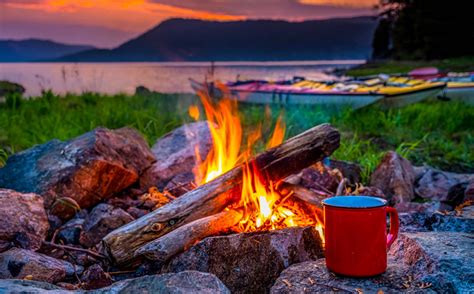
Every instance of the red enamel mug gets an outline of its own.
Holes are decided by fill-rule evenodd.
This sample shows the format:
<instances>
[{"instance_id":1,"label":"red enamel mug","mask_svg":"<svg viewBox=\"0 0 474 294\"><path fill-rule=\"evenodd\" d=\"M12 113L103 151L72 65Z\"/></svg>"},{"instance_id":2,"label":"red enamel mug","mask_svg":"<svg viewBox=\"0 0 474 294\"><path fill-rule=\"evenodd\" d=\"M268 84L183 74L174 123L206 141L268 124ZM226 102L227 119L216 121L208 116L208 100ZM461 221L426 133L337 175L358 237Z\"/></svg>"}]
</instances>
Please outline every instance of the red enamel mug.
<instances>
[{"instance_id":1,"label":"red enamel mug","mask_svg":"<svg viewBox=\"0 0 474 294\"><path fill-rule=\"evenodd\" d=\"M336 196L324 200L325 246L326 265L329 270L337 274L354 277L367 277L384 273L387 267L387 251L398 236L399 222L397 211L393 208L387 206L387 201L380 198L365 196ZM387 234L387 213L390 217L390 228Z\"/></svg>"}]
</instances>

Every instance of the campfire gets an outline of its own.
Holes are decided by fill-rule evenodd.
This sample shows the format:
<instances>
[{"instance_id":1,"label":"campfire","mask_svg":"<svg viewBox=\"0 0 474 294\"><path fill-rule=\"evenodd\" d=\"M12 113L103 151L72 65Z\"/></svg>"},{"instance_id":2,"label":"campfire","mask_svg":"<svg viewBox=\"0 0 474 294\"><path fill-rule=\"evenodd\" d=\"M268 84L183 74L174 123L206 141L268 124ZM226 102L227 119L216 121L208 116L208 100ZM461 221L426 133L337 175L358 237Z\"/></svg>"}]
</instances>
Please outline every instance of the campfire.
<instances>
[{"instance_id":1,"label":"campfire","mask_svg":"<svg viewBox=\"0 0 474 294\"><path fill-rule=\"evenodd\" d=\"M199 147L195 147L197 163L194 169L195 184L196 188L166 205L135 221L114 231L104 238L104 244L109 254L117 264L128 263L145 256L149 259L163 263L206 237L233 232L249 232L268 231L293 227L303 227L310 226L319 232L320 238L324 243L321 206L317 196L308 191L302 193L295 190L286 178L330 155L339 145L339 133L329 125L318 126L283 143L286 127L280 115L269 137L265 143L261 125L250 131L245 138L239 115L237 101L227 98L214 101L203 91L200 96L205 116L207 120L212 139L212 147L206 158L201 158ZM189 108L189 115L196 120L201 117L200 108L194 105ZM265 146L266 150L258 155L252 156L254 146L258 143Z\"/></svg>"},{"instance_id":2,"label":"campfire","mask_svg":"<svg viewBox=\"0 0 474 294\"><path fill-rule=\"evenodd\" d=\"M200 150L196 147L196 156L199 161L195 169L195 181L197 185L202 185L212 180L230 170L238 164L243 164L242 186L240 200L238 204L232 209L239 209L243 211L243 216L238 225L235 229L240 232L247 232L280 229L288 227L303 226L315 226L322 236L322 224L316 213L308 214L295 202L291 200L292 193L284 196L277 190L282 181L270 181L259 170L255 163L249 162L253 146L263 139L261 125L250 131L246 139L246 145L242 146L244 141L242 127L239 116L237 102L229 98L223 99L214 103L206 93L201 92L200 96L207 120L212 138L212 148L205 160L200 160ZM265 144L266 148L272 148L281 144L284 138L286 127L280 114L271 136ZM199 108L193 104L189 109L190 116L196 119L200 118Z\"/></svg>"}]
</instances>

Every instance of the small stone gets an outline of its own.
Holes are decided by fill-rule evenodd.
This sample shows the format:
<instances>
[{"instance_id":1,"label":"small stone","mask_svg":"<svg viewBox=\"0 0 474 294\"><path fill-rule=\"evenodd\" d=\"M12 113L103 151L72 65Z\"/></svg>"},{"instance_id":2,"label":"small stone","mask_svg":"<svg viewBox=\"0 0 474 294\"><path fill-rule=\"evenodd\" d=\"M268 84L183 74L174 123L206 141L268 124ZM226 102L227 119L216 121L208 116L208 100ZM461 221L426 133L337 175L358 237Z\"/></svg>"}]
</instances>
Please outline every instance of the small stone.
<instances>
[{"instance_id":1,"label":"small stone","mask_svg":"<svg viewBox=\"0 0 474 294\"><path fill-rule=\"evenodd\" d=\"M134 207L130 207L127 209L127 213L128 213L133 217L136 219L137 219L149 213L149 210L141 209Z\"/></svg>"},{"instance_id":2,"label":"small stone","mask_svg":"<svg viewBox=\"0 0 474 294\"><path fill-rule=\"evenodd\" d=\"M164 191L166 191L175 197L178 197L196 188L196 186L194 182L195 180L194 174L191 172L187 172L189 173L183 173L176 176L170 180L166 186L165 185Z\"/></svg>"},{"instance_id":3,"label":"small stone","mask_svg":"<svg viewBox=\"0 0 474 294\"><path fill-rule=\"evenodd\" d=\"M145 189L155 186L161 189L172 179L180 174L192 172L197 163L196 148L199 150L199 157L203 160L207 157L212 145L212 140L207 120L198 122L191 123L178 128L158 139L152 149L152 151L156 158L156 162L140 177L140 186Z\"/></svg>"},{"instance_id":4,"label":"small stone","mask_svg":"<svg viewBox=\"0 0 474 294\"><path fill-rule=\"evenodd\" d=\"M45 239L49 228L48 218L43 205L43 200L39 195L31 193L26 194L6 189L0 189L0 253L14 246L32 250L36 250L40 248L43 240Z\"/></svg>"},{"instance_id":5,"label":"small stone","mask_svg":"<svg viewBox=\"0 0 474 294\"><path fill-rule=\"evenodd\" d=\"M414 199L414 192L415 172L410 162L393 151L389 151L385 155L380 163L372 174L371 176L370 185L381 189L391 204L396 206L399 204L409 202Z\"/></svg>"},{"instance_id":6,"label":"small stone","mask_svg":"<svg viewBox=\"0 0 474 294\"><path fill-rule=\"evenodd\" d=\"M317 163L317 164L311 167L302 170L300 174L301 179L299 184L309 189L313 189L318 191L329 192L335 193L339 184L340 180L336 172L330 169L321 163Z\"/></svg>"},{"instance_id":7,"label":"small stone","mask_svg":"<svg viewBox=\"0 0 474 294\"><path fill-rule=\"evenodd\" d=\"M62 226L59 230L57 235L60 240L64 242L64 244L79 244L79 240L85 219L76 218L72 219Z\"/></svg>"},{"instance_id":8,"label":"small stone","mask_svg":"<svg viewBox=\"0 0 474 294\"><path fill-rule=\"evenodd\" d=\"M104 236L115 229L124 225L134 220L132 216L120 208L115 208L110 205L102 203L96 206L87 217L83 225L83 230L80 236L80 244L86 247L92 247L100 242Z\"/></svg>"},{"instance_id":9,"label":"small stone","mask_svg":"<svg viewBox=\"0 0 474 294\"><path fill-rule=\"evenodd\" d=\"M459 232L470 233L474 233L474 213L469 211L474 211L474 205L461 210L461 214L457 215L453 212L448 214L427 212L403 213L399 213L400 227L402 231L410 232L431 231Z\"/></svg>"},{"instance_id":10,"label":"small stone","mask_svg":"<svg viewBox=\"0 0 474 294\"><path fill-rule=\"evenodd\" d=\"M302 228L295 227L286 229L267 232L234 234L226 236L210 237L203 240L185 252L175 257L164 271L171 272L178 272L186 270L196 270L214 274L234 293L259 293L267 291L271 286L282 270L295 263L316 259L322 257L323 251L319 235L315 229L310 227Z\"/></svg>"},{"instance_id":11,"label":"small stone","mask_svg":"<svg viewBox=\"0 0 474 294\"><path fill-rule=\"evenodd\" d=\"M192 271L185 271L177 273L172 273L157 275L152 275L121 281L114 284L112 286L94 291L97 294L107 294L112 293L116 294L139 293L159 293L182 294L192 293L227 294L231 293L221 281L214 275L207 273Z\"/></svg>"},{"instance_id":12,"label":"small stone","mask_svg":"<svg viewBox=\"0 0 474 294\"><path fill-rule=\"evenodd\" d=\"M13 248L0 254L0 279L22 279L30 275L32 280L41 281L51 283L55 283L63 280L67 277L72 277L75 272L79 275L82 271L82 267L78 266L75 267L68 262L50 257L46 255L23 249Z\"/></svg>"},{"instance_id":13,"label":"small stone","mask_svg":"<svg viewBox=\"0 0 474 294\"><path fill-rule=\"evenodd\" d=\"M460 183L474 181L474 174L459 174L447 172L442 171L431 168L425 168L424 172L416 182L415 187L415 191L417 195L425 199L440 201L449 201L448 197L450 189L454 186Z\"/></svg>"},{"instance_id":14,"label":"small stone","mask_svg":"<svg viewBox=\"0 0 474 294\"><path fill-rule=\"evenodd\" d=\"M84 272L81 279L83 283L82 288L88 290L97 289L109 286L113 283L112 277L102 269L102 268L99 264L95 264L90 267L86 270Z\"/></svg>"}]
</instances>

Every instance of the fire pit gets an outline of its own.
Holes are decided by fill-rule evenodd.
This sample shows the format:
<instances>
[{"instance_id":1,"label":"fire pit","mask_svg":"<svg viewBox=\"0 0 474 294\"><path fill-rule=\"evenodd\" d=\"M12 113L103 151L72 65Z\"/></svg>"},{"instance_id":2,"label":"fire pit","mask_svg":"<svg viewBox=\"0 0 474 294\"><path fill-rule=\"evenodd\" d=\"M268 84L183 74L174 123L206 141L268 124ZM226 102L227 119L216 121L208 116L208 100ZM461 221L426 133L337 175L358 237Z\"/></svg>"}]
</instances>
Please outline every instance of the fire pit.
<instances>
[{"instance_id":1,"label":"fire pit","mask_svg":"<svg viewBox=\"0 0 474 294\"><path fill-rule=\"evenodd\" d=\"M372 175L371 188L360 185L360 169L357 165L327 158L339 147L340 133L329 124L321 124L285 141L285 124L280 117L270 132L259 126L249 132L244 132L235 101L224 99L216 102L201 92L202 109L193 105L188 113L198 121L204 114L207 120L188 124L164 136L151 150L137 132L129 128L116 130L98 129L67 142L53 141L14 155L0 171L0 198L3 204L0 211L0 279L0 288L14 291L98 289L104 293L114 292L161 291L168 289L185 292L202 291L221 293L288 293L310 291L377 292L422 291L426 289L443 292L471 290L474 264L471 252L474 216L467 197L455 196L456 209L451 212L434 212L429 203L411 202L415 193L427 194L426 178L437 172L452 180L451 184L470 196L469 176L444 173L427 168L421 172L396 153L388 153ZM336 195L371 195L385 198L404 212L400 216L402 233L389 251L387 272L377 277L358 280L336 276L327 271L324 260L324 229L321 201Z\"/></svg>"}]
</instances>

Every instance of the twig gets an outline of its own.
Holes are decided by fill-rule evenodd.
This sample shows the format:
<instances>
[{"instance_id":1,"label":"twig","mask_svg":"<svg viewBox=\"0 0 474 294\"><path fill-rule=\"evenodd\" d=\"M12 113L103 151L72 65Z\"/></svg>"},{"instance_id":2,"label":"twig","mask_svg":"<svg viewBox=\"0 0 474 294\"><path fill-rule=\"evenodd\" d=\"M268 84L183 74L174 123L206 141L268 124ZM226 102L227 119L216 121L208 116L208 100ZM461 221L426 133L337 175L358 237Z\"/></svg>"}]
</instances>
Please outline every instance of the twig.
<instances>
[{"instance_id":1,"label":"twig","mask_svg":"<svg viewBox=\"0 0 474 294\"><path fill-rule=\"evenodd\" d=\"M347 182L347 179L345 178L343 178L340 182L337 188L336 192L336 196L338 196L342 195L343 189L344 189Z\"/></svg>"},{"instance_id":2,"label":"twig","mask_svg":"<svg viewBox=\"0 0 474 294\"><path fill-rule=\"evenodd\" d=\"M43 244L53 247L61 249L77 251L86 253L92 256L97 258L104 259L107 257L103 255L98 253L91 250L80 248L72 247L72 246L56 244L51 242L43 241Z\"/></svg>"}]
</instances>

